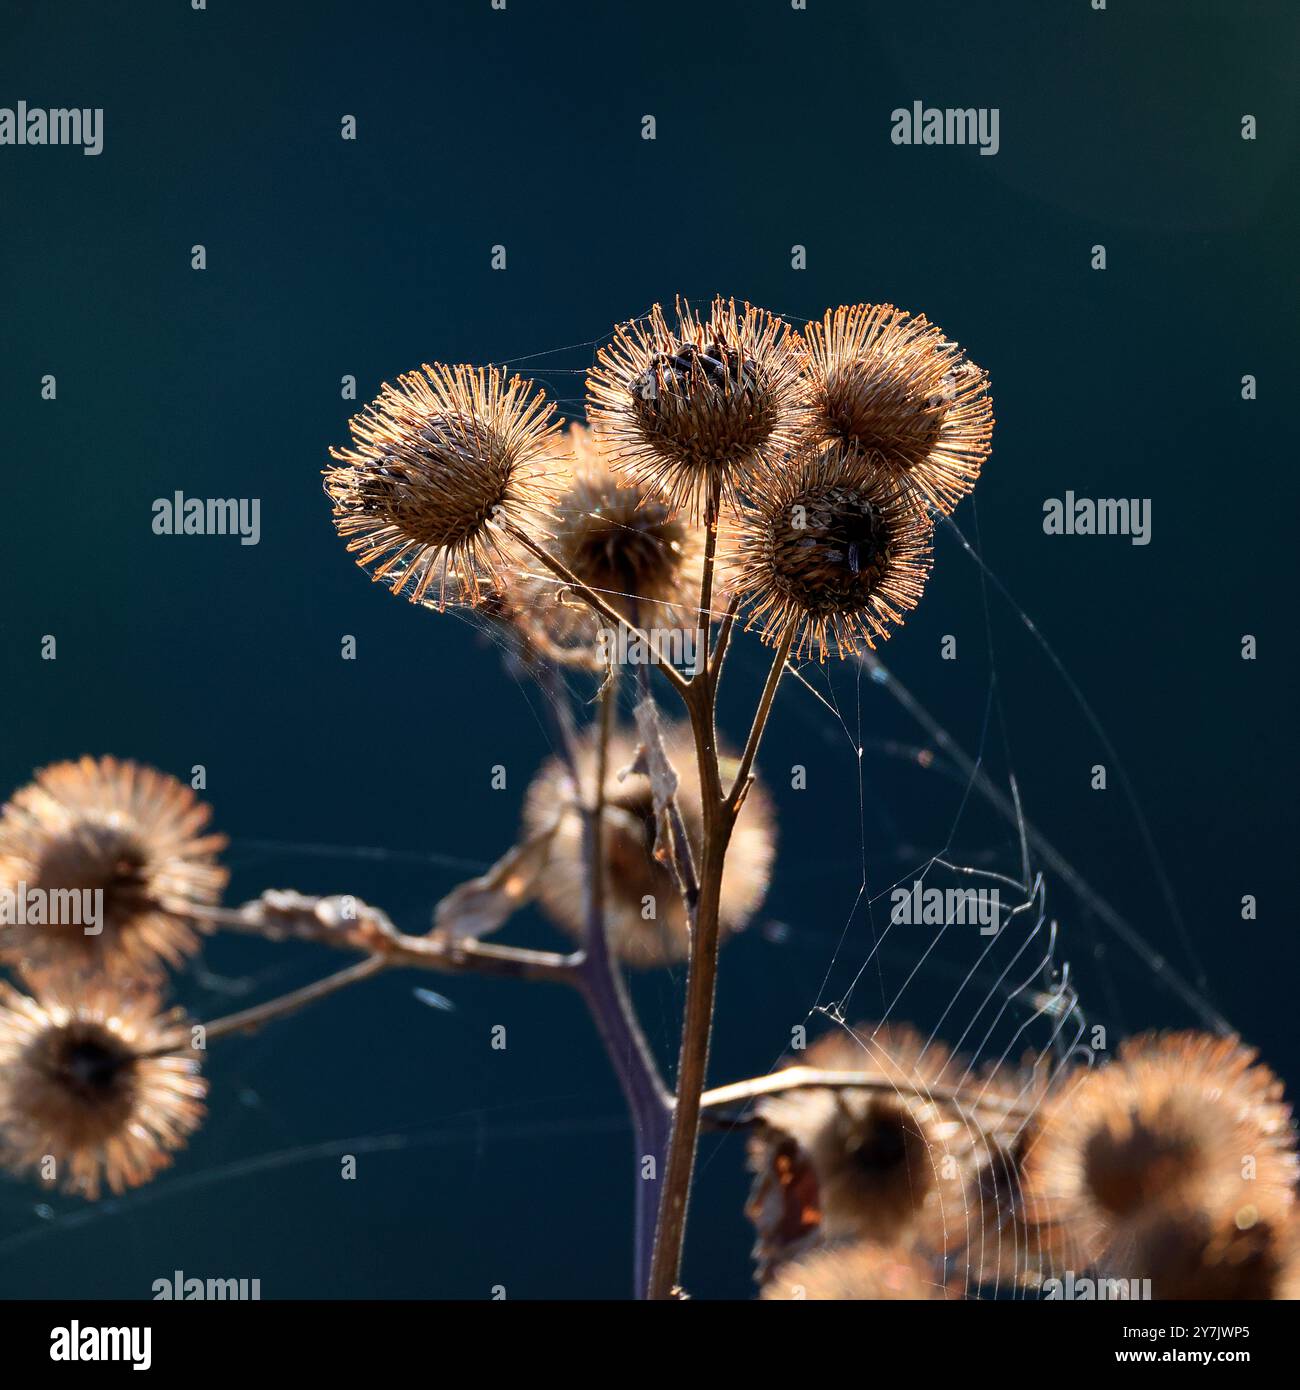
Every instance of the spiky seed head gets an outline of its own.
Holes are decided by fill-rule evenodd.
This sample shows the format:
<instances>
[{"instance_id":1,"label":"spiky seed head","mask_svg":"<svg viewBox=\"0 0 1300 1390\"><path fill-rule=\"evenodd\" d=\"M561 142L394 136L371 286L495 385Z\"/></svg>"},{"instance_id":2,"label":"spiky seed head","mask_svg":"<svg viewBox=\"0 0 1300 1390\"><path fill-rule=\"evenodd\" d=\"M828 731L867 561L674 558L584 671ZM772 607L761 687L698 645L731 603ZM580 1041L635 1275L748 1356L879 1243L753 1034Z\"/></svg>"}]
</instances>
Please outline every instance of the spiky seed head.
<instances>
[{"instance_id":1,"label":"spiky seed head","mask_svg":"<svg viewBox=\"0 0 1300 1390\"><path fill-rule=\"evenodd\" d=\"M831 1033L786 1063L830 1071L860 1072L878 1084L861 1089L801 1088L765 1096L755 1108L763 1127L750 1149L750 1167L757 1174L748 1209L753 1219L770 1209L769 1191L785 1170L798 1171L800 1157L809 1162L815 1182L804 1187L803 1207L815 1211L818 1239L864 1239L881 1242L922 1237L940 1250L963 1222L965 1185L977 1159L977 1132L937 1091L953 1084L966 1070L964 1061L906 1027L863 1025L849 1032ZM781 1254L772 1232L760 1229L761 1252L775 1261Z\"/></svg>"},{"instance_id":2,"label":"spiky seed head","mask_svg":"<svg viewBox=\"0 0 1300 1390\"><path fill-rule=\"evenodd\" d=\"M193 1053L143 1056L185 1025L179 1010L159 1016L156 995L118 991L101 978L81 978L58 984L45 983L34 999L0 983L0 1163L14 1173L37 1172L65 1190L94 1201L105 1185L115 1194L146 1182L167 1165L203 1119L206 1088ZM43 1172L52 1157L53 1175Z\"/></svg>"},{"instance_id":3,"label":"spiky seed head","mask_svg":"<svg viewBox=\"0 0 1300 1390\"><path fill-rule=\"evenodd\" d=\"M1257 1220L1284 1221L1291 1211L1298 1168L1290 1108L1283 1100L1281 1082L1238 1039L1186 1032L1143 1035L1122 1044L1115 1060L1064 1084L1041 1115L1040 1131L1024 1162L1025 1201L1038 1220L1061 1225L1084 1261L1096 1260L1132 1223L1159 1201L1183 1201L1207 1211L1212 1221L1227 1226L1249 1210Z\"/></svg>"},{"instance_id":4,"label":"spiky seed head","mask_svg":"<svg viewBox=\"0 0 1300 1390\"><path fill-rule=\"evenodd\" d=\"M602 596L630 623L653 634L692 630L696 624L692 603L699 590L703 556L702 533L652 488L610 468L591 432L579 425L570 425L560 443L556 475L562 479L551 528L550 551L580 580ZM508 610L526 639L554 658L599 665L595 644L599 630L610 624L566 592L563 582L525 554L520 556L516 576L503 591Z\"/></svg>"},{"instance_id":5,"label":"spiky seed head","mask_svg":"<svg viewBox=\"0 0 1300 1390\"><path fill-rule=\"evenodd\" d=\"M667 863L655 856L656 845L668 842L658 837L651 784L644 773L626 771L636 763L637 736L620 730L611 739L608 756L602 835L607 936L614 954L629 966L648 968L685 960L689 953L689 932L685 908ZM550 856L537 881L537 895L543 911L561 929L580 940L585 930L581 795L559 759L546 762L527 791L524 810L524 833L528 838L555 824ZM719 921L723 937L744 928L765 897L775 850L775 825L770 799L757 781L744 802L731 840L722 882ZM692 735L686 725L668 725L663 731L664 749L679 778L676 798L697 862L703 846L703 811ZM590 733L579 747L577 761L582 797L589 797L596 780L597 746ZM723 782L735 761L722 752Z\"/></svg>"},{"instance_id":6,"label":"spiky seed head","mask_svg":"<svg viewBox=\"0 0 1300 1390\"><path fill-rule=\"evenodd\" d=\"M602 349L588 378L588 418L612 465L663 494L671 504L697 520L711 486L716 483L724 499L732 503L757 465L780 458L806 428L804 412L803 347L788 325L763 310L715 298L707 320L679 300L676 325L670 327L658 304L646 320L634 320L617 328L611 342Z\"/></svg>"},{"instance_id":7,"label":"spiky seed head","mask_svg":"<svg viewBox=\"0 0 1300 1390\"><path fill-rule=\"evenodd\" d=\"M377 399L350 420L353 447L330 450L337 463L324 471L325 490L333 503L334 525L361 567L375 566L371 576L417 603L475 605L498 583L505 553L497 523L511 523L537 534L554 495L549 464L554 409L537 387L517 376L507 379L497 367L427 365L399 377L395 387L385 382Z\"/></svg>"},{"instance_id":8,"label":"spiky seed head","mask_svg":"<svg viewBox=\"0 0 1300 1390\"><path fill-rule=\"evenodd\" d=\"M919 1253L903 1245L862 1242L828 1246L779 1267L759 1295L765 1301L892 1301L940 1300L948 1296L937 1272Z\"/></svg>"},{"instance_id":9,"label":"spiky seed head","mask_svg":"<svg viewBox=\"0 0 1300 1390\"><path fill-rule=\"evenodd\" d=\"M804 451L782 467L767 470L726 536L723 553L733 591L750 611L746 627L758 626L763 642L777 646L789 636L796 658L806 652L823 660L830 651L844 657L886 638L920 599L930 569L931 522L890 472L872 458L838 444Z\"/></svg>"},{"instance_id":10,"label":"spiky seed head","mask_svg":"<svg viewBox=\"0 0 1300 1390\"><path fill-rule=\"evenodd\" d=\"M808 350L812 432L816 438L840 442L875 458L924 499L946 514L971 490L990 451L993 418L986 374L922 315L913 317L891 305L860 304L828 311L820 323L811 323L803 332Z\"/></svg>"},{"instance_id":11,"label":"spiky seed head","mask_svg":"<svg viewBox=\"0 0 1300 1390\"><path fill-rule=\"evenodd\" d=\"M185 907L216 903L228 878L215 856L226 844L225 836L203 833L211 810L177 779L130 761L85 757L40 769L32 783L16 792L0 813L0 890L43 904L40 922L28 910L23 921L0 926L0 957L34 975L55 968L93 968L111 977L148 980L181 963L198 948L198 935ZM101 893L99 931L87 932L84 905L93 893Z\"/></svg>"},{"instance_id":12,"label":"spiky seed head","mask_svg":"<svg viewBox=\"0 0 1300 1390\"><path fill-rule=\"evenodd\" d=\"M658 625L660 609L677 610L685 600L690 579L698 586L702 549L700 534L657 492L611 470L587 430L575 426L571 432L574 465L570 485L560 504L554 551L573 573L605 597L630 620L635 616L643 626Z\"/></svg>"}]
</instances>

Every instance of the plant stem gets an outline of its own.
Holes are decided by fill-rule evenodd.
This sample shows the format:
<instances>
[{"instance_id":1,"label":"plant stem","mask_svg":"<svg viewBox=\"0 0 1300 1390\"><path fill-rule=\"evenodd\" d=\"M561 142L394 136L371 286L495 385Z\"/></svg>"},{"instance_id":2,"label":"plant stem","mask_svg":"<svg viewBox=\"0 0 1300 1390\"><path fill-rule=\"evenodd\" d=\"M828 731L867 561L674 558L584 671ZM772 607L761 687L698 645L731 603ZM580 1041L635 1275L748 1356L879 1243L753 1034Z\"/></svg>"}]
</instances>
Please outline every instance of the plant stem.
<instances>
[{"instance_id":1,"label":"plant stem","mask_svg":"<svg viewBox=\"0 0 1300 1390\"><path fill-rule=\"evenodd\" d=\"M712 605L717 539L721 499L721 474L715 474L710 480L704 518L705 532L705 548L697 625L701 646L701 656L695 679L707 682L710 663L710 649L712 637Z\"/></svg>"},{"instance_id":2,"label":"plant stem","mask_svg":"<svg viewBox=\"0 0 1300 1390\"><path fill-rule=\"evenodd\" d=\"M715 691L719 682L722 668L733 632L739 606L739 596L732 596L719 628L719 632L708 666L710 684Z\"/></svg>"},{"instance_id":3,"label":"plant stem","mask_svg":"<svg viewBox=\"0 0 1300 1390\"><path fill-rule=\"evenodd\" d=\"M215 1039L255 1029L269 1022L289 1014L357 982L381 973L390 963L383 955L372 955L336 973L262 1004L192 1027L202 1027L204 1036L204 1048ZM192 1030L187 1028L170 1036L155 1047L138 1056L154 1056L192 1048Z\"/></svg>"},{"instance_id":4,"label":"plant stem","mask_svg":"<svg viewBox=\"0 0 1300 1390\"><path fill-rule=\"evenodd\" d=\"M654 1299L673 1298L679 1277L687 1211L699 1134L702 1096L706 1075L716 991L722 880L726 853L790 647L788 636L777 651L749 734L735 783L725 796L720 783L715 731L716 686L707 678L692 685L685 696L695 738L703 807L703 851L698 908L693 922L674 1111L648 1296Z\"/></svg>"},{"instance_id":5,"label":"plant stem","mask_svg":"<svg viewBox=\"0 0 1300 1390\"><path fill-rule=\"evenodd\" d=\"M504 528L509 535L538 559L580 598L618 628L627 627L632 635L645 645L647 651L655 649L649 636L639 627L633 625L602 596L576 576L561 562L515 525L509 525ZM680 691L684 691L689 682L668 662L663 662L662 669L666 678Z\"/></svg>"},{"instance_id":6,"label":"plant stem","mask_svg":"<svg viewBox=\"0 0 1300 1390\"><path fill-rule=\"evenodd\" d=\"M576 984L581 952L570 955L471 941L451 941L423 936L411 936L394 931L373 947L373 954L382 957L391 967L404 967L458 974L475 973L500 977ZM211 907L197 904L173 905L168 909L205 925L257 935L299 938L342 949L370 951L345 932L330 932L314 924L309 907L327 899L303 897L303 926L296 930L286 923L282 914L270 911L264 899L255 899L238 908Z\"/></svg>"},{"instance_id":7,"label":"plant stem","mask_svg":"<svg viewBox=\"0 0 1300 1390\"><path fill-rule=\"evenodd\" d=\"M1035 1104L1004 1096L981 1094L978 1079L970 1087L916 1084L881 1073L825 1070L803 1066L792 1066L768 1075L733 1083L704 1092L700 1104L706 1113L769 1095L800 1089L872 1090L904 1095L920 1100L948 1104L960 1109L995 1111L1001 1114L1018 1116L1032 1112Z\"/></svg>"},{"instance_id":8,"label":"plant stem","mask_svg":"<svg viewBox=\"0 0 1300 1390\"><path fill-rule=\"evenodd\" d=\"M472 941L442 943L423 937L403 936L395 951L390 952L392 964L455 973L475 973L520 980L539 980L576 985L581 961L580 952L571 955Z\"/></svg>"},{"instance_id":9,"label":"plant stem","mask_svg":"<svg viewBox=\"0 0 1300 1390\"><path fill-rule=\"evenodd\" d=\"M678 1282L686 1216L699 1131L700 1101L706 1072L716 986L720 894L723 862L731 831L731 814L715 802L711 810L706 807L700 898L693 927L672 1129L665 1166L648 1295L652 1299L672 1298Z\"/></svg>"},{"instance_id":10,"label":"plant stem","mask_svg":"<svg viewBox=\"0 0 1300 1390\"><path fill-rule=\"evenodd\" d=\"M768 720L777 689L783 675L793 639L793 631L787 631L779 644L762 693L732 787L727 796L727 803L735 812L743 801L760 742Z\"/></svg>"},{"instance_id":11,"label":"plant stem","mask_svg":"<svg viewBox=\"0 0 1300 1390\"><path fill-rule=\"evenodd\" d=\"M703 815L702 863L698 874L699 893L691 919L691 941L672 1127L665 1167L648 1295L652 1299L672 1298L679 1279L686 1218L700 1127L700 1104L706 1076L716 990L722 879L727 849L789 649L788 640L779 651L769 676L741 759L739 775L725 796L720 781L716 735L717 670L725 653L735 621L735 605L728 605L715 662L712 658L712 598L720 501L720 479L711 479L705 515L706 545L698 618L704 653L703 666L683 691L695 741Z\"/></svg>"}]
</instances>

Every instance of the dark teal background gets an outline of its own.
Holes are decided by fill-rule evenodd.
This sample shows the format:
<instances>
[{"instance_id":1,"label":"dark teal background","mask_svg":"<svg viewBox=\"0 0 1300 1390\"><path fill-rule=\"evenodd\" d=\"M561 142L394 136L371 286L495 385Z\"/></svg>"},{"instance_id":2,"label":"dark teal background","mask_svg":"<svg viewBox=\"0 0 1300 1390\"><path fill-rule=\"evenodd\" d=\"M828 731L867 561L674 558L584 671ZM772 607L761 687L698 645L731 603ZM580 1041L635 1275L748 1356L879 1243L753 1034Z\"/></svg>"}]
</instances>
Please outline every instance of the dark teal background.
<instances>
[{"instance_id":1,"label":"dark teal background","mask_svg":"<svg viewBox=\"0 0 1300 1390\"><path fill-rule=\"evenodd\" d=\"M656 3L263 4L0 4L0 105L103 106L105 152L0 147L0 359L4 532L0 555L0 783L7 793L48 760L111 751L184 775L202 762L219 826L233 836L231 902L273 886L360 893L419 931L437 897L510 844L528 775L550 746L536 697L509 678L473 625L413 609L366 582L333 534L318 473L352 410L338 384L353 373L362 399L421 360L512 361L575 409L596 339L657 300L724 292L802 320L838 303L886 299L938 321L990 372L998 424L986 476L956 519L1094 706L1133 783L1215 1003L1283 1071L1297 1078L1295 889L1296 9L1284 2L955 0L923 5L660 0ZM558 992L470 979L389 977L213 1054L212 1118L173 1170L136 1198L88 1209L13 1182L0 1189L0 1293L139 1297L170 1273L261 1279L263 1296L619 1296L630 1286L630 1144L616 1088L577 1000ZM965 783L909 767L877 745L920 739L896 706L847 667L808 676L840 714L789 684L763 749L782 819L782 864L761 922L725 951L712 1075L720 1082L767 1069L813 1006L843 998L871 947L859 881L875 895L949 841L954 860L1015 872L1015 837L974 799L954 828ZM1014 768L1027 815L1176 968L1196 976L1107 754L1043 651L948 535L923 604L883 655L937 716L1002 782ZM1089 1014L1119 1032L1193 1017L1050 877L1048 896ZM750 1292L742 1144L707 1138L688 1244L687 1283L699 1297ZM206 965L250 993L188 980L179 997L206 1017L314 978L337 962L305 947L216 939ZM262 499L262 544L152 535L151 501L175 492ZM1065 493L1152 499L1153 543L1043 536L1042 502ZM912 104L999 107L1001 152L892 146L889 112ZM915 927L850 992L848 1014L879 1012L929 940ZM679 971L638 982L648 1032L670 1058L682 982ZM950 1002L955 966L938 953L899 1009L929 1030ZM751 637L734 652L731 737L766 663ZM412 985L445 991L455 1012L424 1008ZM544 926L525 920L510 939L549 943ZM338 1152L359 1154L358 1180L340 1182ZM1110 790L1088 789L1095 762L1111 764ZM1240 660L1242 633L1258 636L1259 660ZM809 790L789 790L794 763L808 766ZM957 636L958 661L939 661L942 635ZM866 739L860 819L856 740Z\"/></svg>"}]
</instances>

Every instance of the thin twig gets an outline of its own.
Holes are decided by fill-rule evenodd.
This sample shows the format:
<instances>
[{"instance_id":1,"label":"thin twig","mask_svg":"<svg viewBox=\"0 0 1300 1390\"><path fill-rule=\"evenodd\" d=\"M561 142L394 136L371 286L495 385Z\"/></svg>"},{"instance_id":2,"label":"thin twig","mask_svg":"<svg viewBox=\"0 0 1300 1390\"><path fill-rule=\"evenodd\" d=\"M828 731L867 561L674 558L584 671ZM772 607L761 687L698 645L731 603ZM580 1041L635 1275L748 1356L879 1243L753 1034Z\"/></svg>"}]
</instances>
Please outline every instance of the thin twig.
<instances>
[{"instance_id":1,"label":"thin twig","mask_svg":"<svg viewBox=\"0 0 1300 1390\"><path fill-rule=\"evenodd\" d=\"M803 1066L793 1066L768 1075L733 1083L707 1091L701 1098L701 1107L705 1112L745 1103L761 1097L799 1089L835 1089L880 1091L972 1110L984 1109L1015 1116L1032 1113L1034 1107L1030 1103L1002 1095L985 1095L970 1087L912 1083L883 1074L821 1069Z\"/></svg>"},{"instance_id":2,"label":"thin twig","mask_svg":"<svg viewBox=\"0 0 1300 1390\"><path fill-rule=\"evenodd\" d=\"M456 941L432 937L406 935L395 931L372 945L345 931L289 932L262 899L255 899L236 909L189 904L183 914L204 925L258 935L280 936L291 935L341 949L370 951L385 958L391 966L439 971L446 973L477 973L506 978L544 980L574 984L582 953L569 955L466 940ZM326 901L321 899L304 898L305 903Z\"/></svg>"},{"instance_id":3,"label":"thin twig","mask_svg":"<svg viewBox=\"0 0 1300 1390\"><path fill-rule=\"evenodd\" d=\"M733 632L740 602L738 595L732 595L720 625L718 634L708 666L710 685L715 691L719 682L722 668Z\"/></svg>"},{"instance_id":4,"label":"thin twig","mask_svg":"<svg viewBox=\"0 0 1300 1390\"><path fill-rule=\"evenodd\" d=\"M140 1053L140 1057L155 1056L193 1048L194 1029L201 1029L203 1038L202 1050L213 1040L227 1036L250 1031L294 1012L353 984L381 973L391 964L383 955L372 955L340 971L259 1005L201 1024L196 1024L169 1036L149 1051Z\"/></svg>"},{"instance_id":5,"label":"thin twig","mask_svg":"<svg viewBox=\"0 0 1300 1390\"><path fill-rule=\"evenodd\" d=\"M403 936L392 954L394 964L451 973L476 973L511 979L538 980L577 985L582 953L563 954L474 941L444 942L425 937Z\"/></svg>"},{"instance_id":6,"label":"thin twig","mask_svg":"<svg viewBox=\"0 0 1300 1390\"><path fill-rule=\"evenodd\" d=\"M518 527L511 524L504 527L508 534L538 559L570 588L580 598L618 628L626 627L632 635L645 645L647 652L656 649L649 635L640 628L630 623L606 599L576 576L559 560L548 552ZM679 690L684 691L688 682L670 662L662 662L662 669L667 679Z\"/></svg>"},{"instance_id":7,"label":"thin twig","mask_svg":"<svg viewBox=\"0 0 1300 1390\"><path fill-rule=\"evenodd\" d=\"M712 639L712 601L721 497L721 474L715 471L710 478L704 518L705 532L705 548L698 614L696 628L702 639L702 657L694 678L705 684L709 683L710 651Z\"/></svg>"},{"instance_id":8,"label":"thin twig","mask_svg":"<svg viewBox=\"0 0 1300 1390\"><path fill-rule=\"evenodd\" d=\"M794 634L788 630L779 644L762 693L732 787L727 796L727 803L734 810L738 809L746 793L749 779L758 750L771 710L777 689L784 673Z\"/></svg>"}]
</instances>

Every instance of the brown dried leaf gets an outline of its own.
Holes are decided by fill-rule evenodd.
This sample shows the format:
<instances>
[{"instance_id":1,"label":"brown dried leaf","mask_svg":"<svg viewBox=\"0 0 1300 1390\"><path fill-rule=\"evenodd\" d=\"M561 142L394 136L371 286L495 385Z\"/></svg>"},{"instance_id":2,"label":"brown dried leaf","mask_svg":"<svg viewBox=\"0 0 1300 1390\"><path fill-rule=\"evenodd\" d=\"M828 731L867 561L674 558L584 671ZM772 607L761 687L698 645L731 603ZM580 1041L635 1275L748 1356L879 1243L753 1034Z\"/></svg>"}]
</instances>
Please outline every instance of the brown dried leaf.
<instances>
[{"instance_id":1,"label":"brown dried leaf","mask_svg":"<svg viewBox=\"0 0 1300 1390\"><path fill-rule=\"evenodd\" d=\"M559 823L558 819L523 843L512 848L483 875L459 885L443 898L435 907L433 935L454 941L473 940L495 931L516 911L532 899L538 876L547 863L553 839Z\"/></svg>"},{"instance_id":2,"label":"brown dried leaf","mask_svg":"<svg viewBox=\"0 0 1300 1390\"><path fill-rule=\"evenodd\" d=\"M646 776L650 782L655 815L656 834L654 856L661 862L670 862L672 841L670 829L669 808L677 792L679 779L665 752L657 705L653 699L648 697L638 702L634 711L640 742L636 758L627 772Z\"/></svg>"}]
</instances>

